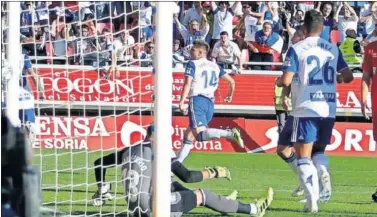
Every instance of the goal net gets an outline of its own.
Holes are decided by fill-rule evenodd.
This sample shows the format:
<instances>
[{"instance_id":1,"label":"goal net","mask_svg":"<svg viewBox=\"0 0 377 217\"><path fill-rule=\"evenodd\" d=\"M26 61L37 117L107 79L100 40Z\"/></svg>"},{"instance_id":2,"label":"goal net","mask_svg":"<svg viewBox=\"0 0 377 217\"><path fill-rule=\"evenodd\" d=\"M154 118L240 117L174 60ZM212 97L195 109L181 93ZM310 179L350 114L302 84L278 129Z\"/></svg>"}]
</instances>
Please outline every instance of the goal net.
<instances>
[{"instance_id":1,"label":"goal net","mask_svg":"<svg viewBox=\"0 0 377 217\"><path fill-rule=\"evenodd\" d=\"M34 102L35 121L20 118L22 123L28 122L34 126L30 142L33 149L33 165L39 169L40 177L42 211L54 216L60 215L75 216L102 216L129 215L136 210L129 210L127 205L129 201L123 186L124 181L135 177L122 176L122 160L116 155L115 162L104 166L104 160L99 160L100 164L94 165L95 161L109 154L142 141L145 137L147 128L155 119L153 115L156 106L161 119L154 125L170 127L160 132L170 135L171 121L171 89L161 88L156 98L165 105L159 108L158 103L154 103L155 82L161 70L167 70L167 77L171 77L167 68L161 65L167 63L160 59L156 67L156 77L153 73L152 60L159 47L166 47L166 45L158 41L154 23L156 22L156 6L162 3L126 2L21 2L20 7L20 22L14 25L8 21L13 12L9 10L9 3L2 3L2 33L5 34L2 41L3 60L11 62L5 48L11 49L9 41L20 39L22 54L18 54L18 61L22 62L23 91L32 95ZM97 205L93 200L99 186L104 186L100 192L100 197L107 193L111 193L111 197ZM107 168L104 182L96 180L95 168ZM17 38L10 38L8 33L15 28L19 29ZM7 88L8 91L19 86L18 81ZM171 56L171 48L163 51L166 56ZM160 158L167 154L159 152L154 156ZM170 179L170 173L166 173L164 180ZM6 110L18 109L14 105ZM173 36L163 36L168 40ZM165 15L159 19L167 19ZM172 18L166 20L171 23ZM170 172L170 167L165 169ZM5 101L11 100L7 97Z\"/></svg>"}]
</instances>

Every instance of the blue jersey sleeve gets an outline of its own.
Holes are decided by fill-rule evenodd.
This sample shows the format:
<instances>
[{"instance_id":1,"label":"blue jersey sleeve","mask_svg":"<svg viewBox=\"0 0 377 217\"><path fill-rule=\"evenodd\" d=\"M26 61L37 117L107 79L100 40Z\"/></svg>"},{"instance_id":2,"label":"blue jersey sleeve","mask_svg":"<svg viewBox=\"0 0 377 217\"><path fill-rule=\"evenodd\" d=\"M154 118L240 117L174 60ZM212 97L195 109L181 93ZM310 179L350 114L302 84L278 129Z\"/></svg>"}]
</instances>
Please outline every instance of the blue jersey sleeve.
<instances>
[{"instance_id":1,"label":"blue jersey sleeve","mask_svg":"<svg viewBox=\"0 0 377 217\"><path fill-rule=\"evenodd\" d=\"M348 64L346 63L342 54L340 50L339 49L338 47L338 55L337 68L337 72L338 72L345 68L348 68Z\"/></svg>"},{"instance_id":2,"label":"blue jersey sleeve","mask_svg":"<svg viewBox=\"0 0 377 217\"><path fill-rule=\"evenodd\" d=\"M195 73L195 66L194 62L190 61L187 63L186 69L184 74L185 76L189 76L194 77Z\"/></svg>"},{"instance_id":3,"label":"blue jersey sleeve","mask_svg":"<svg viewBox=\"0 0 377 217\"><path fill-rule=\"evenodd\" d=\"M220 71L219 76L220 78L226 74L225 70L221 67L219 65L219 69Z\"/></svg>"},{"instance_id":4,"label":"blue jersey sleeve","mask_svg":"<svg viewBox=\"0 0 377 217\"><path fill-rule=\"evenodd\" d=\"M298 65L299 65L298 61L298 57L294 49L291 46L288 51L286 56L285 59L283 66L283 72L290 72L297 73L298 71Z\"/></svg>"},{"instance_id":5,"label":"blue jersey sleeve","mask_svg":"<svg viewBox=\"0 0 377 217\"><path fill-rule=\"evenodd\" d=\"M28 56L25 55L24 58L24 67L25 69L29 69L33 67L32 66Z\"/></svg>"}]
</instances>

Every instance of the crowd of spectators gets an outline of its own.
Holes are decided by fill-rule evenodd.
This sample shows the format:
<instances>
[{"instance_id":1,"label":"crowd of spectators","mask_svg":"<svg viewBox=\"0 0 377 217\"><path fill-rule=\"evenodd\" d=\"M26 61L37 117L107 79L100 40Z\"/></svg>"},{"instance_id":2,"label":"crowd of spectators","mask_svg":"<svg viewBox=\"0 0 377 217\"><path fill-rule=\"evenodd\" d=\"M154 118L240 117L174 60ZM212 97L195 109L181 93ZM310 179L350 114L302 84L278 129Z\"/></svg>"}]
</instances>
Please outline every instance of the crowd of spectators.
<instances>
[{"instance_id":1,"label":"crowd of spectators","mask_svg":"<svg viewBox=\"0 0 377 217\"><path fill-rule=\"evenodd\" d=\"M377 2L233 2L182 2L177 2L178 13L173 15L173 67L182 68L190 58L189 51L194 40L200 39L207 41L211 48L208 57L225 68L237 72L241 69L264 70L278 70L278 66L261 63L266 62L282 62L284 54L291 43L291 39L296 30L302 25L306 11L313 9L321 11L325 19L323 32L321 37L339 45L348 62L352 64L360 64L363 47L369 42L377 39ZM21 39L23 51L39 63L90 65L97 67L107 66L115 62L119 65L126 66L132 65L146 67L151 66L154 52L154 34L156 26L154 17L156 12L155 3L146 1L140 2L125 2L121 1L107 2L90 1L86 2L73 1L57 2L38 1L36 2L21 2ZM2 4L2 11L7 11L6 4ZM242 64L249 61L262 64ZM1 13L4 18L6 13Z\"/></svg>"}]
</instances>

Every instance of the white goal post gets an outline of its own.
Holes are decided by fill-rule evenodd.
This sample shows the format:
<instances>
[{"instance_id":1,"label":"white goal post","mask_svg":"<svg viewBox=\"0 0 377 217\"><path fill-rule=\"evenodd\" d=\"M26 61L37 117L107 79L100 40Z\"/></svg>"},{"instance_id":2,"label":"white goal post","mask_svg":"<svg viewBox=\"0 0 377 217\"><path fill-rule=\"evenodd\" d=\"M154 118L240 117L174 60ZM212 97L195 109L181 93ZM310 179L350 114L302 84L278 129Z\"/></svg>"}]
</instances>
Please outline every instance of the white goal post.
<instances>
[{"instance_id":1,"label":"white goal post","mask_svg":"<svg viewBox=\"0 0 377 217\"><path fill-rule=\"evenodd\" d=\"M170 216L170 196L171 153L172 144L171 133L172 107L172 84L173 79L172 68L172 55L173 9L173 4L170 2L157 2L156 5L157 12L156 17L156 23L160 24L156 27L156 55L154 61L156 73L155 76L155 95L156 95L154 112L155 138L153 170L153 217L163 217Z\"/></svg>"},{"instance_id":2,"label":"white goal post","mask_svg":"<svg viewBox=\"0 0 377 217\"><path fill-rule=\"evenodd\" d=\"M51 35L51 27L58 29L62 26L67 29L72 25L65 20L60 22L59 14L55 24L52 19L43 25L34 21L30 24L20 23L20 14L28 10L33 10L33 14L43 10L49 14L50 10L63 11L69 6L56 6L52 9L21 8L21 2L7 2L7 40L4 44L7 49L6 58L13 69L13 75L8 85L13 91L7 91L6 103L8 115L13 125L20 125L19 110L19 82L24 60L21 53L24 43L20 41L22 28L46 28L43 33L50 36L41 43L46 46L47 56L37 55L37 50L41 50L33 32L27 43L31 44L35 61L32 65L32 69L43 81L47 81L44 91L47 96L43 102L39 97L35 85L31 85L30 92L34 97L37 124L40 132L36 133L35 142L31 144L34 149L34 164L40 171L42 201L41 206L46 208L51 216L112 216L129 212L127 205L130 201L126 199L123 189L124 178L117 167L114 173L109 169L107 182L113 185L111 191L116 197L102 207L94 207L92 202L99 183L95 181L93 164L95 160L123 147L120 143L126 146L122 140L123 130L127 127L144 130L152 119L154 124L154 131L152 191L152 212L154 217L163 217L170 216L170 204L172 136L172 88L173 76L172 61L173 39L173 11L175 4L171 2L155 2L156 9L154 42L156 46L156 52L152 57L154 70L154 107L146 109L142 107L141 98L150 93L140 88L142 79L149 80L153 73L147 73L150 69L140 67L122 71L117 81L124 82L124 86L130 83L135 90L126 94L140 101L132 103L126 102L115 102L114 98L119 97L111 92L110 103L105 100L76 100L69 97L63 99L59 97L72 90L62 88L55 78L63 78L71 82L80 79L84 82L74 84L83 91L74 94L91 97L95 95L84 90L88 85L89 79L105 80L100 73L100 67L85 65L81 62L76 65L71 64L68 52L69 44L75 40L82 43L84 39L92 37L97 40L107 34L97 31L89 36L84 37L82 31L86 27L79 8L78 20L73 21L79 28L80 33L74 37ZM110 24L124 15L124 21L117 31L112 32L113 26L105 27L106 30L110 29L113 40L121 38L117 34L130 32L134 29L127 29L126 18L136 12L140 18L140 11L144 10L140 2L133 5L134 9L129 13L125 11L121 14L112 15L107 18ZM64 55L59 56L49 53L59 41L66 41ZM139 33L136 44L144 47L148 42L141 35L145 26L137 25ZM79 112L73 113L73 105L78 102L82 102L83 106ZM116 112L116 106L122 106L127 109L121 114ZM106 103L114 108L110 111L100 107ZM100 143L93 150L89 147L93 141ZM41 103L48 101L52 104L46 107L41 107ZM85 2L80 2L78 7L89 8ZM153 118L144 114L153 109ZM67 61L63 64L54 62L56 56L58 60ZM98 9L96 3L91 3L94 8L94 15ZM96 50L91 53L108 52ZM58 90L52 84L57 85L62 90ZM96 102L98 106L87 106ZM136 105L138 102L139 106L130 107L130 104ZM98 98L106 94L98 93ZM26 78L31 81L29 73ZM98 56L95 61L100 62ZM127 125L130 121L134 125ZM107 141L114 142L108 145ZM96 25L101 22L95 21Z\"/></svg>"},{"instance_id":3,"label":"white goal post","mask_svg":"<svg viewBox=\"0 0 377 217\"><path fill-rule=\"evenodd\" d=\"M19 78L21 71L21 59L20 61L21 54L20 33L20 2L14 1L12 2L8 2L8 23L6 24L7 28L7 41L4 43L8 44L2 48L6 47L6 58L10 67L12 68L12 74L11 78L6 86L8 87L7 89L13 91L6 91L7 106L6 113L10 122L14 126L20 126L19 111L19 102L18 97L13 97L19 95ZM0 38L3 40L3 37Z\"/></svg>"}]
</instances>

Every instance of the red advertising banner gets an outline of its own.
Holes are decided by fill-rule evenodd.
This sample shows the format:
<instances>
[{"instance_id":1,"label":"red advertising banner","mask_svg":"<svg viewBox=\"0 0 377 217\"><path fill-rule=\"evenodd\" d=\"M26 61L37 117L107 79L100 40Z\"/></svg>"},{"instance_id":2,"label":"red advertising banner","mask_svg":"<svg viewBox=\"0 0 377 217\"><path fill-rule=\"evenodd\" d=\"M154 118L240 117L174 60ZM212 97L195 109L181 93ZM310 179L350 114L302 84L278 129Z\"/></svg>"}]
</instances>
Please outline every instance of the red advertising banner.
<instances>
[{"instance_id":1,"label":"red advertising banner","mask_svg":"<svg viewBox=\"0 0 377 217\"><path fill-rule=\"evenodd\" d=\"M146 132L146 127L153 121L153 117L147 116L135 116L119 115L121 116L95 117L59 117L45 116L37 117L37 124L40 129L33 147L37 148L77 150L102 150L127 147L134 143L142 140ZM208 152L242 152L255 153L264 152L271 153L276 151L278 136L276 122L271 120L256 120L240 118L214 118L209 127L217 128L230 129L237 126L241 131L246 145L246 150L240 149L230 141L225 139L203 142L194 142L194 147L193 151ZM327 148L328 153L334 155L377 156L376 144L373 139L372 124L366 123L336 123L333 133L332 143ZM176 151L181 148L183 139L184 132L188 124L188 117L174 117L172 121L172 129L173 149Z\"/></svg>"},{"instance_id":2,"label":"red advertising banner","mask_svg":"<svg viewBox=\"0 0 377 217\"><path fill-rule=\"evenodd\" d=\"M43 81L47 100L55 101L56 103L69 101L74 102L119 102L142 103L151 103L154 86L152 73L148 71L143 72L139 71L121 71L119 79L102 79L96 71L87 71L79 69L63 69L39 68L39 73ZM236 82L236 89L233 100L230 105L237 106L274 106L274 83L277 76L269 74L249 74L232 76ZM345 109L360 108L360 77L356 77L350 84L342 84L338 85L337 101L339 109ZM183 88L184 78L183 73L174 73L173 94L172 103L178 103L180 99L180 95ZM229 105L223 101L227 93L228 89L227 84L221 80L216 96L216 105ZM35 87L33 86L34 97L38 99ZM358 109L356 113L361 113Z\"/></svg>"}]
</instances>

